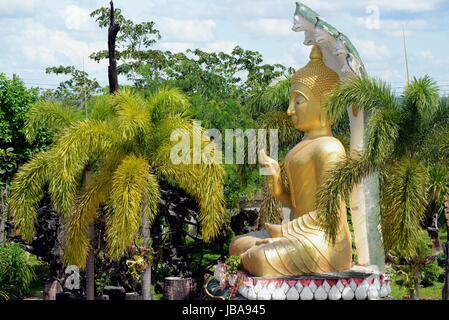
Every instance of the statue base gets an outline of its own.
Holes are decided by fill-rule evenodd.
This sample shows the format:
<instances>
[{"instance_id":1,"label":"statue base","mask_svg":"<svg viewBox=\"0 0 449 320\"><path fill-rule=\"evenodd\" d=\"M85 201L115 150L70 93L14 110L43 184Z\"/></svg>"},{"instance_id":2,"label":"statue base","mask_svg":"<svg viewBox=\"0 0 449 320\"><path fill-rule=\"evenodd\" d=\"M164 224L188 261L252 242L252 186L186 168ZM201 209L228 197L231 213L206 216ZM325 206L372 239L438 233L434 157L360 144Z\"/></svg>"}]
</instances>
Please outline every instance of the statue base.
<instances>
[{"instance_id":1,"label":"statue base","mask_svg":"<svg viewBox=\"0 0 449 320\"><path fill-rule=\"evenodd\" d=\"M245 272L229 273L227 271L229 267L224 264L220 263L215 266L214 277L206 284L205 289L208 296L217 299L258 300L367 300L390 299L390 280L384 274L369 268L355 265L349 270L331 273L315 274L309 274L296 276L269 278L254 277Z\"/></svg>"}]
</instances>

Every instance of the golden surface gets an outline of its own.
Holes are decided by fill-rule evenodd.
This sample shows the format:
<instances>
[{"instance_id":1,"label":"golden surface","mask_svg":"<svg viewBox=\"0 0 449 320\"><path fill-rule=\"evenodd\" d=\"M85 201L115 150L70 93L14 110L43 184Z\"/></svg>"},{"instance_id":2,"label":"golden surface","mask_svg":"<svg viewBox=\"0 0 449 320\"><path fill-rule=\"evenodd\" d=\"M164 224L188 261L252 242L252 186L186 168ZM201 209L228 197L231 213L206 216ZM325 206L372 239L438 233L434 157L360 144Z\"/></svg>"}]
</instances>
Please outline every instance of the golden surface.
<instances>
[{"instance_id":1,"label":"golden surface","mask_svg":"<svg viewBox=\"0 0 449 320\"><path fill-rule=\"evenodd\" d=\"M352 260L352 242L346 219L345 202L341 201L340 212L341 216L338 236L335 245L331 246L325 239L325 233L318 226L315 208L316 193L323 173L339 159L345 156L345 151L340 141L332 136L331 124L327 116L327 111L321 107L328 93L339 81L337 74L324 65L319 47L315 46L310 54L311 61L303 68L297 71L292 78L291 99L287 113L291 116L295 127L305 133L303 140L288 153L285 159L285 170L288 178L289 192L284 191L279 164L261 151L261 158L271 175L269 177L270 193L293 211L293 220L283 225L267 225L267 231L271 238L262 238L255 235L244 235L236 237L230 244L230 255L240 255L244 269L255 276L270 277L297 275L309 273L323 273L350 269Z\"/></svg>"}]
</instances>

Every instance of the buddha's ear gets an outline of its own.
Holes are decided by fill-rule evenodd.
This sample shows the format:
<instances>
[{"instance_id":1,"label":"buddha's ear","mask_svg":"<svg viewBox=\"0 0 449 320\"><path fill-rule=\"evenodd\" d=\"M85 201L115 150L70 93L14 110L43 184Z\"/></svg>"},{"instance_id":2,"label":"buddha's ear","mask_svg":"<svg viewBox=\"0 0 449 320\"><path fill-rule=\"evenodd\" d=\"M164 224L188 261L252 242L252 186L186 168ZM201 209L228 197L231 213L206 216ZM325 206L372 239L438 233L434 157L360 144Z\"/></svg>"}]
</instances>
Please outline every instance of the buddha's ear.
<instances>
[{"instance_id":1,"label":"buddha's ear","mask_svg":"<svg viewBox=\"0 0 449 320\"><path fill-rule=\"evenodd\" d=\"M320 123L321 127L325 127L328 122L327 115L327 109L322 108L320 114Z\"/></svg>"}]
</instances>

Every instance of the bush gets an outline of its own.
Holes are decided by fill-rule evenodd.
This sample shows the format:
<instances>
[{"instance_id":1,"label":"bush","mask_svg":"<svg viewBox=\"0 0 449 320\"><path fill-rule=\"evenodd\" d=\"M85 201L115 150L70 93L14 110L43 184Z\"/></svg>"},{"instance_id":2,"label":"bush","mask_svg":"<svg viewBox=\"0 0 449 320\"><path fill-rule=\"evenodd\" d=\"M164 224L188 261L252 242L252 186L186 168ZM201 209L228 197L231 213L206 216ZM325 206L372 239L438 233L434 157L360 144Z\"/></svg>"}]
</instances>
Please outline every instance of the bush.
<instances>
[{"instance_id":1,"label":"bush","mask_svg":"<svg viewBox=\"0 0 449 320\"><path fill-rule=\"evenodd\" d=\"M443 252L439 252L437 255L437 262L439 267L444 268L445 266L445 256Z\"/></svg>"},{"instance_id":2,"label":"bush","mask_svg":"<svg viewBox=\"0 0 449 320\"><path fill-rule=\"evenodd\" d=\"M0 247L0 300L22 299L29 291L30 285L34 275L34 273L31 267L27 264L25 252L21 249L19 244L13 243L15 244L9 244L5 247Z\"/></svg>"},{"instance_id":3,"label":"bush","mask_svg":"<svg viewBox=\"0 0 449 320\"><path fill-rule=\"evenodd\" d=\"M437 283L439 275L441 273L440 268L436 262L435 262L425 265L422 270L423 274L423 277L421 281L421 286L426 287L433 285L436 281Z\"/></svg>"}]
</instances>

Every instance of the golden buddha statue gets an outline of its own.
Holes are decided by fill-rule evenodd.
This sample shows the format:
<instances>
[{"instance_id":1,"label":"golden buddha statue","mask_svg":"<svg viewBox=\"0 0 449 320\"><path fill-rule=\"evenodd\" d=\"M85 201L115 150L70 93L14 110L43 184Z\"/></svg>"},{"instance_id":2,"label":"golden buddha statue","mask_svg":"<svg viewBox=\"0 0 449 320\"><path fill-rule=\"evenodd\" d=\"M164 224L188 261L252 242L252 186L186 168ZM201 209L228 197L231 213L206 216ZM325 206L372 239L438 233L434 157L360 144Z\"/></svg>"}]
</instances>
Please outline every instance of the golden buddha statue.
<instances>
[{"instance_id":1,"label":"golden buddha statue","mask_svg":"<svg viewBox=\"0 0 449 320\"><path fill-rule=\"evenodd\" d=\"M269 190L272 195L292 210L293 216L290 222L280 225L265 224L269 238L264 238L253 233L236 237L230 244L230 255L236 255L241 257L243 268L254 276L263 277L276 277L315 273L324 273L351 269L352 259L352 241L346 218L346 209L344 200L341 201L340 212L341 216L338 235L335 244L331 245L326 239L324 230L319 229L315 202L317 190L323 173L345 155L345 150L340 141L332 136L331 122L327 117L327 111L322 107L327 95L339 81L338 75L324 64L320 48L316 44L311 51L309 63L294 74L292 78L290 105L287 112L291 117L296 128L304 132L304 138L285 156L285 170L288 178L289 192L284 190L279 164L261 151L261 159L269 173Z\"/></svg>"}]
</instances>

